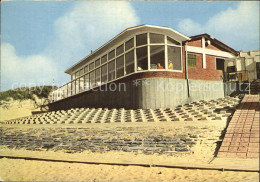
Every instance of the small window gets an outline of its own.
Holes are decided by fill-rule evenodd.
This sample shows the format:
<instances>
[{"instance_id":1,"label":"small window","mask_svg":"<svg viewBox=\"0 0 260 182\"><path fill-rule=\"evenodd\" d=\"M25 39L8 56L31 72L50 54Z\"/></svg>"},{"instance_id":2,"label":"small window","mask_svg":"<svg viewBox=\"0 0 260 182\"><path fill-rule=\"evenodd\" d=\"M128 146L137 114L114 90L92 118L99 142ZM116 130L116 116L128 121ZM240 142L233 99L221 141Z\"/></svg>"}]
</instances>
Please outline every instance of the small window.
<instances>
[{"instance_id":1,"label":"small window","mask_svg":"<svg viewBox=\"0 0 260 182\"><path fill-rule=\"evenodd\" d=\"M113 51L109 52L108 56L108 60L113 59L115 56L115 50L111 50Z\"/></svg>"},{"instance_id":2,"label":"small window","mask_svg":"<svg viewBox=\"0 0 260 182\"><path fill-rule=\"evenodd\" d=\"M123 43L122 45L116 48L116 54L117 56L123 53L124 52L124 48Z\"/></svg>"},{"instance_id":3,"label":"small window","mask_svg":"<svg viewBox=\"0 0 260 182\"><path fill-rule=\"evenodd\" d=\"M101 59L101 64L103 64L107 62L107 55L104 55Z\"/></svg>"},{"instance_id":4,"label":"small window","mask_svg":"<svg viewBox=\"0 0 260 182\"><path fill-rule=\"evenodd\" d=\"M101 66L100 65L100 59L97 59L95 62L95 67Z\"/></svg>"},{"instance_id":5,"label":"small window","mask_svg":"<svg viewBox=\"0 0 260 182\"><path fill-rule=\"evenodd\" d=\"M150 42L151 44L156 43L164 43L164 35L152 33L150 33Z\"/></svg>"},{"instance_id":6,"label":"small window","mask_svg":"<svg viewBox=\"0 0 260 182\"><path fill-rule=\"evenodd\" d=\"M93 62L89 65L89 69L92 70L94 69L94 62Z\"/></svg>"},{"instance_id":7,"label":"small window","mask_svg":"<svg viewBox=\"0 0 260 182\"><path fill-rule=\"evenodd\" d=\"M134 39L133 38L129 40L125 43L125 51L126 51L134 47Z\"/></svg>"},{"instance_id":8,"label":"small window","mask_svg":"<svg viewBox=\"0 0 260 182\"><path fill-rule=\"evenodd\" d=\"M188 57L188 66L191 67L196 67L196 55L192 54L188 54L187 59Z\"/></svg>"},{"instance_id":9,"label":"small window","mask_svg":"<svg viewBox=\"0 0 260 182\"><path fill-rule=\"evenodd\" d=\"M136 46L139 46L147 44L147 34L145 33L146 34L141 34L136 36Z\"/></svg>"},{"instance_id":10,"label":"small window","mask_svg":"<svg viewBox=\"0 0 260 182\"><path fill-rule=\"evenodd\" d=\"M216 58L216 68L217 70L221 70L224 71L224 64L225 60L224 59Z\"/></svg>"},{"instance_id":11,"label":"small window","mask_svg":"<svg viewBox=\"0 0 260 182\"><path fill-rule=\"evenodd\" d=\"M180 45L180 43L169 37L167 37L167 44L169 44Z\"/></svg>"}]
</instances>

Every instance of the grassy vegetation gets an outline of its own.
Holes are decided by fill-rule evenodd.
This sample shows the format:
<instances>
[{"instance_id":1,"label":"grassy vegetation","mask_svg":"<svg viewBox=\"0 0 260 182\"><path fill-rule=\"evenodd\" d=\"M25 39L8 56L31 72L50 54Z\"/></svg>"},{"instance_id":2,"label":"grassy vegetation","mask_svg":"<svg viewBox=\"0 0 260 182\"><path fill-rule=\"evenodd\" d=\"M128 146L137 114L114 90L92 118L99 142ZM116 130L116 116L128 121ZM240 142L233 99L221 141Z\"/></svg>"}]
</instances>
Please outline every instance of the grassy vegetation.
<instances>
[{"instance_id":1,"label":"grassy vegetation","mask_svg":"<svg viewBox=\"0 0 260 182\"><path fill-rule=\"evenodd\" d=\"M52 91L53 87L51 86L40 86L36 87L29 87L17 88L12 90L8 90L6 91L0 92L0 100L3 101L7 101L11 98L14 100L18 100L33 99L33 95L35 95L39 98L48 98L49 93ZM54 89L58 88L55 85Z\"/></svg>"}]
</instances>

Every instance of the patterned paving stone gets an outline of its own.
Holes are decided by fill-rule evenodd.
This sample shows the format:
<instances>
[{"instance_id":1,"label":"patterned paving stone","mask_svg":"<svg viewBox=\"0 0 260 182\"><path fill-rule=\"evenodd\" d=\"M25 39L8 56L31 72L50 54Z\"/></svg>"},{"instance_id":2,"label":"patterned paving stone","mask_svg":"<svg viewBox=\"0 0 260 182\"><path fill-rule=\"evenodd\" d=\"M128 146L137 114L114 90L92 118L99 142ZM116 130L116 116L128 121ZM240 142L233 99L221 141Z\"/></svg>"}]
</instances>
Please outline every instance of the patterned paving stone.
<instances>
[{"instance_id":1,"label":"patterned paving stone","mask_svg":"<svg viewBox=\"0 0 260 182\"><path fill-rule=\"evenodd\" d=\"M259 99L259 95L246 95L238 106L237 109L232 117L231 121L230 121L223 141L218 153L218 157L241 158L259 158L259 116L260 112Z\"/></svg>"}]
</instances>

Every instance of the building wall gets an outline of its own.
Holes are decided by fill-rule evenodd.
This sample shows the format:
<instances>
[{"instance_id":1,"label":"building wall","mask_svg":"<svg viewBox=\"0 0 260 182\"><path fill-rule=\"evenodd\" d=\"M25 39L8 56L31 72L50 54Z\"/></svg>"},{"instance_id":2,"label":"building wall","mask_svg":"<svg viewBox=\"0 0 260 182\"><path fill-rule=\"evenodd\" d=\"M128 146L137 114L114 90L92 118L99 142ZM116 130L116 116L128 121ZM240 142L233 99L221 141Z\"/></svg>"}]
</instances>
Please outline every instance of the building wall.
<instances>
[{"instance_id":1,"label":"building wall","mask_svg":"<svg viewBox=\"0 0 260 182\"><path fill-rule=\"evenodd\" d=\"M189 80L190 86L190 99L188 96L188 88L186 79L168 78L163 78L156 75L158 77L144 77L144 74L142 78L133 80L129 80L125 82L116 83L117 85L121 84L121 89L117 89L116 91L110 91L109 89L105 91L104 87L99 90L95 91L89 91L49 104L50 110L57 110L82 107L109 108L116 108L137 109L139 108L144 109L169 108L174 107L178 105L182 105L193 101L206 100L210 100L219 98L224 96L223 83L220 81ZM107 87L109 88L109 83Z\"/></svg>"},{"instance_id":2,"label":"building wall","mask_svg":"<svg viewBox=\"0 0 260 182\"><path fill-rule=\"evenodd\" d=\"M202 47L202 40L200 39L196 39L198 40L192 40L187 42L187 45L190 46L198 47Z\"/></svg>"},{"instance_id":3,"label":"building wall","mask_svg":"<svg viewBox=\"0 0 260 182\"><path fill-rule=\"evenodd\" d=\"M189 79L200 80L218 81L222 80L221 76L223 75L221 70L216 70L216 56L206 55L206 69L202 68L202 54L196 53L191 53L196 55L196 67L189 67L188 70L188 75Z\"/></svg>"}]
</instances>

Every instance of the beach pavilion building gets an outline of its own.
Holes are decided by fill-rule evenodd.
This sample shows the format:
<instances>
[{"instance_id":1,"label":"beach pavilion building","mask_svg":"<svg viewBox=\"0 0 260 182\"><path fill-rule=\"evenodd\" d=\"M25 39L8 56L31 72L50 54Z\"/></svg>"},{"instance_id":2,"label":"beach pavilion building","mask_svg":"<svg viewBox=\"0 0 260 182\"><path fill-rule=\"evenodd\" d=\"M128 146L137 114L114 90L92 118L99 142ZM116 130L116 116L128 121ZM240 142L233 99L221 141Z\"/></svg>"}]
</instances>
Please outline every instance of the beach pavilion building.
<instances>
[{"instance_id":1,"label":"beach pavilion building","mask_svg":"<svg viewBox=\"0 0 260 182\"><path fill-rule=\"evenodd\" d=\"M128 28L89 55L66 70L65 72L71 76L71 81L51 93L51 97L52 101L49 105L50 110L54 110L67 109L75 107L122 108L130 109L165 108L172 107L190 102L201 100L209 100L224 97L223 73L227 70L226 62L236 58L238 52L207 34L203 34L190 37L184 35L170 28L150 25L141 25L134 27Z\"/></svg>"}]
</instances>

